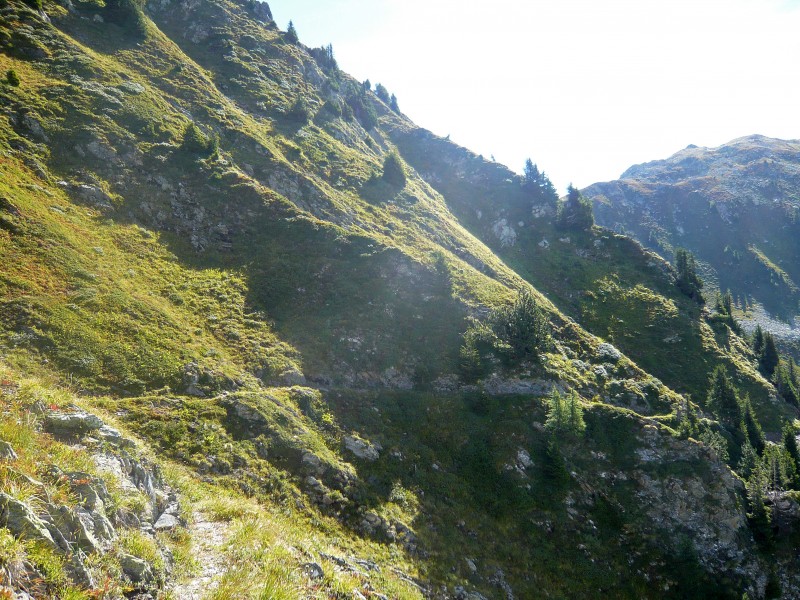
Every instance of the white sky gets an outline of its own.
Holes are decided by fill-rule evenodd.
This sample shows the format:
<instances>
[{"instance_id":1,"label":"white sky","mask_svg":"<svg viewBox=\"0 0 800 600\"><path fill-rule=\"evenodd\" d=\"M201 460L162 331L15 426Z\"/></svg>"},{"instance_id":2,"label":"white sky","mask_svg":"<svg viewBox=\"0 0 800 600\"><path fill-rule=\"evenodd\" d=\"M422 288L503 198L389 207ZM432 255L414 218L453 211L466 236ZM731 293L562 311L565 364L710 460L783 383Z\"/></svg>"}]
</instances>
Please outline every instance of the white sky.
<instances>
[{"instance_id":1,"label":"white sky","mask_svg":"<svg viewBox=\"0 0 800 600\"><path fill-rule=\"evenodd\" d=\"M398 99L401 110L420 125L519 171L530 156L562 192L570 181L579 187L616 178L630 165L668 156L690 144L715 147L734 138L755 133L787 139L800 138L800 0L269 0L273 15L282 30L292 19L304 44L315 47L332 43L340 67L355 77L383 83Z\"/></svg>"}]
</instances>

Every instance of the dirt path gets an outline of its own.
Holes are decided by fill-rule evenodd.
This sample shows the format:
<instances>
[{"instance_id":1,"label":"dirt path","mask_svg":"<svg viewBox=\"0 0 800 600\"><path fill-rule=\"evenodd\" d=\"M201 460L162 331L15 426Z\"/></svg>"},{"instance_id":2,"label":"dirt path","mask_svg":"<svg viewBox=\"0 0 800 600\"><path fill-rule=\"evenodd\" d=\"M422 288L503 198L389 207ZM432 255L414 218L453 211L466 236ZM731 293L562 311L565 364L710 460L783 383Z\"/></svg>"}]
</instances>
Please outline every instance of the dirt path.
<instances>
[{"instance_id":1,"label":"dirt path","mask_svg":"<svg viewBox=\"0 0 800 600\"><path fill-rule=\"evenodd\" d=\"M221 548L230 536L230 527L228 523L222 522L212 522L202 513L196 510L193 514L193 521L188 528L193 540L192 554L199 567L199 571L186 580L174 586L172 592L174 598L182 600L201 600L212 590L217 586L218 579L226 570L225 559Z\"/></svg>"}]
</instances>

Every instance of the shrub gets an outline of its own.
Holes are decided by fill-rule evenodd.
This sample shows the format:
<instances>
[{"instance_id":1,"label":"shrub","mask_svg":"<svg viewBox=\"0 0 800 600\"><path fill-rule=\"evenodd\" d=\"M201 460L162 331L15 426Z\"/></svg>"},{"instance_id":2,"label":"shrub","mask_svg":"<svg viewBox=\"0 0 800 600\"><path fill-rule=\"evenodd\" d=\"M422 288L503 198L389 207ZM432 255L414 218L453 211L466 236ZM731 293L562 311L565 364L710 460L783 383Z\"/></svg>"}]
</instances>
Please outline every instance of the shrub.
<instances>
[{"instance_id":1,"label":"shrub","mask_svg":"<svg viewBox=\"0 0 800 600\"><path fill-rule=\"evenodd\" d=\"M205 156L212 156L217 154L219 149L219 142L216 136L210 137L206 136L197 126L194 122L190 122L185 128L181 145L182 150L189 153Z\"/></svg>"},{"instance_id":2,"label":"shrub","mask_svg":"<svg viewBox=\"0 0 800 600\"><path fill-rule=\"evenodd\" d=\"M407 178L405 169L399 156L395 151L388 153L384 160L382 178L391 185L398 187L402 187L405 185Z\"/></svg>"},{"instance_id":3,"label":"shrub","mask_svg":"<svg viewBox=\"0 0 800 600\"><path fill-rule=\"evenodd\" d=\"M105 20L118 25L137 35L144 36L146 32L146 18L143 12L143 0L106 0L105 16Z\"/></svg>"},{"instance_id":4,"label":"shrub","mask_svg":"<svg viewBox=\"0 0 800 600\"><path fill-rule=\"evenodd\" d=\"M9 69L6 73L6 80L9 85L16 87L20 86L20 79L15 70Z\"/></svg>"},{"instance_id":5,"label":"shrub","mask_svg":"<svg viewBox=\"0 0 800 600\"><path fill-rule=\"evenodd\" d=\"M43 7L42 2L42 0L25 0L25 4L38 11L42 11Z\"/></svg>"},{"instance_id":6,"label":"shrub","mask_svg":"<svg viewBox=\"0 0 800 600\"><path fill-rule=\"evenodd\" d=\"M301 124L305 124L310 120L311 114L310 107L303 97L298 97L289 110L287 115L291 120Z\"/></svg>"}]
</instances>

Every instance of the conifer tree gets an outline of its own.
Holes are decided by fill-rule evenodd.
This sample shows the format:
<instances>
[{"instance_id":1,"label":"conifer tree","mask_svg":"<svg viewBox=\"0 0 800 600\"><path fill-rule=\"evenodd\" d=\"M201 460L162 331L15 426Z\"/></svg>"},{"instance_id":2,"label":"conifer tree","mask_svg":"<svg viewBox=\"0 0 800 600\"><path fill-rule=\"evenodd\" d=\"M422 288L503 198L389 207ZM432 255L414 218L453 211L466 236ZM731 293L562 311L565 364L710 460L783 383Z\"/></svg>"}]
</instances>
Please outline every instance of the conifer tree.
<instances>
[{"instance_id":1,"label":"conifer tree","mask_svg":"<svg viewBox=\"0 0 800 600\"><path fill-rule=\"evenodd\" d=\"M748 505L749 511L747 515L756 541L764 545L770 545L772 538L772 516L770 508L766 506L765 499L765 493L768 486L768 480L764 468L759 464L754 469L746 483Z\"/></svg>"},{"instance_id":2,"label":"conifer tree","mask_svg":"<svg viewBox=\"0 0 800 600\"><path fill-rule=\"evenodd\" d=\"M745 394L742 403L741 409L743 416L743 433L745 434L749 444L760 454L764 451L766 441L762 429L755 416L749 395Z\"/></svg>"},{"instance_id":3,"label":"conifer tree","mask_svg":"<svg viewBox=\"0 0 800 600\"><path fill-rule=\"evenodd\" d=\"M676 249L676 269L678 273L677 282L678 288L686 295L693 299L700 304L704 303L701 291L703 283L698 274L696 268L696 262L693 254L682 248Z\"/></svg>"},{"instance_id":4,"label":"conifer tree","mask_svg":"<svg viewBox=\"0 0 800 600\"><path fill-rule=\"evenodd\" d=\"M299 43L299 37L295 27L291 19L288 24L287 30L285 36L286 41L292 44L296 44Z\"/></svg>"},{"instance_id":5,"label":"conifer tree","mask_svg":"<svg viewBox=\"0 0 800 600\"><path fill-rule=\"evenodd\" d=\"M767 332L764 335L764 348L760 360L760 366L765 375L772 377L779 362L779 356L774 339L771 333Z\"/></svg>"},{"instance_id":6,"label":"conifer tree","mask_svg":"<svg viewBox=\"0 0 800 600\"><path fill-rule=\"evenodd\" d=\"M389 105L392 111L396 113L400 113L400 111L397 98L395 94L392 94L390 100Z\"/></svg>"},{"instance_id":7,"label":"conifer tree","mask_svg":"<svg viewBox=\"0 0 800 600\"><path fill-rule=\"evenodd\" d=\"M757 325L753 335L752 348L757 357L760 357L763 352L764 348L764 334L762 329L760 325Z\"/></svg>"},{"instance_id":8,"label":"conifer tree","mask_svg":"<svg viewBox=\"0 0 800 600\"><path fill-rule=\"evenodd\" d=\"M521 360L528 359L537 360L540 352L544 350L550 339L550 326L544 311L540 308L534 297L527 289L523 289L518 295L513 305L503 307L494 312L491 317L491 323L492 329L499 339L508 344L513 358Z\"/></svg>"},{"instance_id":9,"label":"conifer tree","mask_svg":"<svg viewBox=\"0 0 800 600\"><path fill-rule=\"evenodd\" d=\"M591 201L583 196L577 188L570 184L568 187L568 194L566 200L560 204L556 222L558 226L564 229L583 230L589 230L594 224L594 219Z\"/></svg>"},{"instance_id":10,"label":"conifer tree","mask_svg":"<svg viewBox=\"0 0 800 600\"><path fill-rule=\"evenodd\" d=\"M708 395L708 406L720 420L729 427L738 427L742 420L742 412L737 392L732 383L724 367L720 364L714 371L711 377Z\"/></svg>"}]
</instances>

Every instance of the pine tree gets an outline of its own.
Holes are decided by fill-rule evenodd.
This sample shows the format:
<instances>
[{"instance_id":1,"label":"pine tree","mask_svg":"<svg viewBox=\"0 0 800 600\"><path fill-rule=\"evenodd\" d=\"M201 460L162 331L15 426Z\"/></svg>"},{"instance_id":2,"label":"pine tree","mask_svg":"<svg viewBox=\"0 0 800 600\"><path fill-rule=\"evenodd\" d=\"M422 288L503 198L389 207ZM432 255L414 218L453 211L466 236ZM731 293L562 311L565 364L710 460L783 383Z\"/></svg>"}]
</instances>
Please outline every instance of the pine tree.
<instances>
[{"instance_id":1,"label":"pine tree","mask_svg":"<svg viewBox=\"0 0 800 600\"><path fill-rule=\"evenodd\" d=\"M755 448L759 454L763 453L766 443L765 437L762 429L755 416L751 403L749 395L745 394L742 403L741 409L743 416L743 431L750 445Z\"/></svg>"},{"instance_id":2,"label":"pine tree","mask_svg":"<svg viewBox=\"0 0 800 600\"><path fill-rule=\"evenodd\" d=\"M764 348L760 360L760 366L765 375L772 376L779 362L779 355L775 344L774 337L768 332L764 334Z\"/></svg>"},{"instance_id":3,"label":"pine tree","mask_svg":"<svg viewBox=\"0 0 800 600\"><path fill-rule=\"evenodd\" d=\"M681 439L685 439L696 436L698 432L698 424L699 422L696 409L689 399L685 399L681 408L681 413L679 419L678 434Z\"/></svg>"},{"instance_id":4,"label":"pine tree","mask_svg":"<svg viewBox=\"0 0 800 600\"><path fill-rule=\"evenodd\" d=\"M720 364L714 371L711 377L708 395L708 406L723 423L730 427L738 427L742 420L742 412L737 392L728 376L724 367Z\"/></svg>"},{"instance_id":5,"label":"pine tree","mask_svg":"<svg viewBox=\"0 0 800 600\"><path fill-rule=\"evenodd\" d=\"M700 304L704 303L701 290L704 284L697 273L695 258L691 253L681 247L676 250L676 269L678 273L677 282L678 288L686 295L693 299Z\"/></svg>"},{"instance_id":6,"label":"pine tree","mask_svg":"<svg viewBox=\"0 0 800 600\"><path fill-rule=\"evenodd\" d=\"M581 436L586 427L579 395L573 390L564 398L557 390L553 389L549 398L548 409L545 426L557 441L559 435Z\"/></svg>"},{"instance_id":7,"label":"pine tree","mask_svg":"<svg viewBox=\"0 0 800 600\"><path fill-rule=\"evenodd\" d=\"M550 338L550 326L544 311L539 307L534 297L527 289L523 289L518 295L513 305L500 308L491 315L490 319L492 329L499 339L506 343L510 349L512 357L519 360L537 360L540 354L548 345Z\"/></svg>"},{"instance_id":8,"label":"pine tree","mask_svg":"<svg viewBox=\"0 0 800 600\"><path fill-rule=\"evenodd\" d=\"M389 105L392 111L399 114L401 112L400 111L397 98L395 94L392 94L390 100Z\"/></svg>"},{"instance_id":9,"label":"pine tree","mask_svg":"<svg viewBox=\"0 0 800 600\"><path fill-rule=\"evenodd\" d=\"M285 36L286 41L292 44L299 44L299 37L295 27L291 19L288 24L287 30Z\"/></svg>"},{"instance_id":10,"label":"pine tree","mask_svg":"<svg viewBox=\"0 0 800 600\"><path fill-rule=\"evenodd\" d=\"M765 499L765 494L768 484L768 479L764 468L759 464L754 469L746 483L747 497L749 511L747 515L755 540L764 545L770 545L772 538L772 516L770 508L766 506Z\"/></svg>"},{"instance_id":11,"label":"pine tree","mask_svg":"<svg viewBox=\"0 0 800 600\"><path fill-rule=\"evenodd\" d=\"M378 83L375 88L375 93L378 98L385 103L389 104L390 100L390 96L387 88L380 83Z\"/></svg>"},{"instance_id":12,"label":"pine tree","mask_svg":"<svg viewBox=\"0 0 800 600\"><path fill-rule=\"evenodd\" d=\"M556 222L558 226L564 229L581 230L589 230L594 224L594 219L591 201L583 196L577 188L570 184L568 187L568 194L566 200L560 204Z\"/></svg>"},{"instance_id":13,"label":"pine tree","mask_svg":"<svg viewBox=\"0 0 800 600\"><path fill-rule=\"evenodd\" d=\"M795 473L800 472L800 450L797 443L797 432L795 428L790 422L786 422L783 427L782 432L782 436L783 446L789 456L794 463ZM800 483L799 479L796 475L793 487L797 489Z\"/></svg>"},{"instance_id":14,"label":"pine tree","mask_svg":"<svg viewBox=\"0 0 800 600\"><path fill-rule=\"evenodd\" d=\"M800 397L798 397L798 390L793 378L793 362L790 357L786 363L779 363L774 373L773 378L778 394L789 404L796 406L800 406Z\"/></svg>"},{"instance_id":15,"label":"pine tree","mask_svg":"<svg viewBox=\"0 0 800 600\"><path fill-rule=\"evenodd\" d=\"M746 442L742 448L741 457L737 469L737 473L745 480L749 478L755 469L759 467L760 458L757 452L749 442Z\"/></svg>"},{"instance_id":16,"label":"pine tree","mask_svg":"<svg viewBox=\"0 0 800 600\"><path fill-rule=\"evenodd\" d=\"M752 348L757 357L760 357L763 352L764 348L764 334L762 329L760 325L757 325L753 335Z\"/></svg>"}]
</instances>

